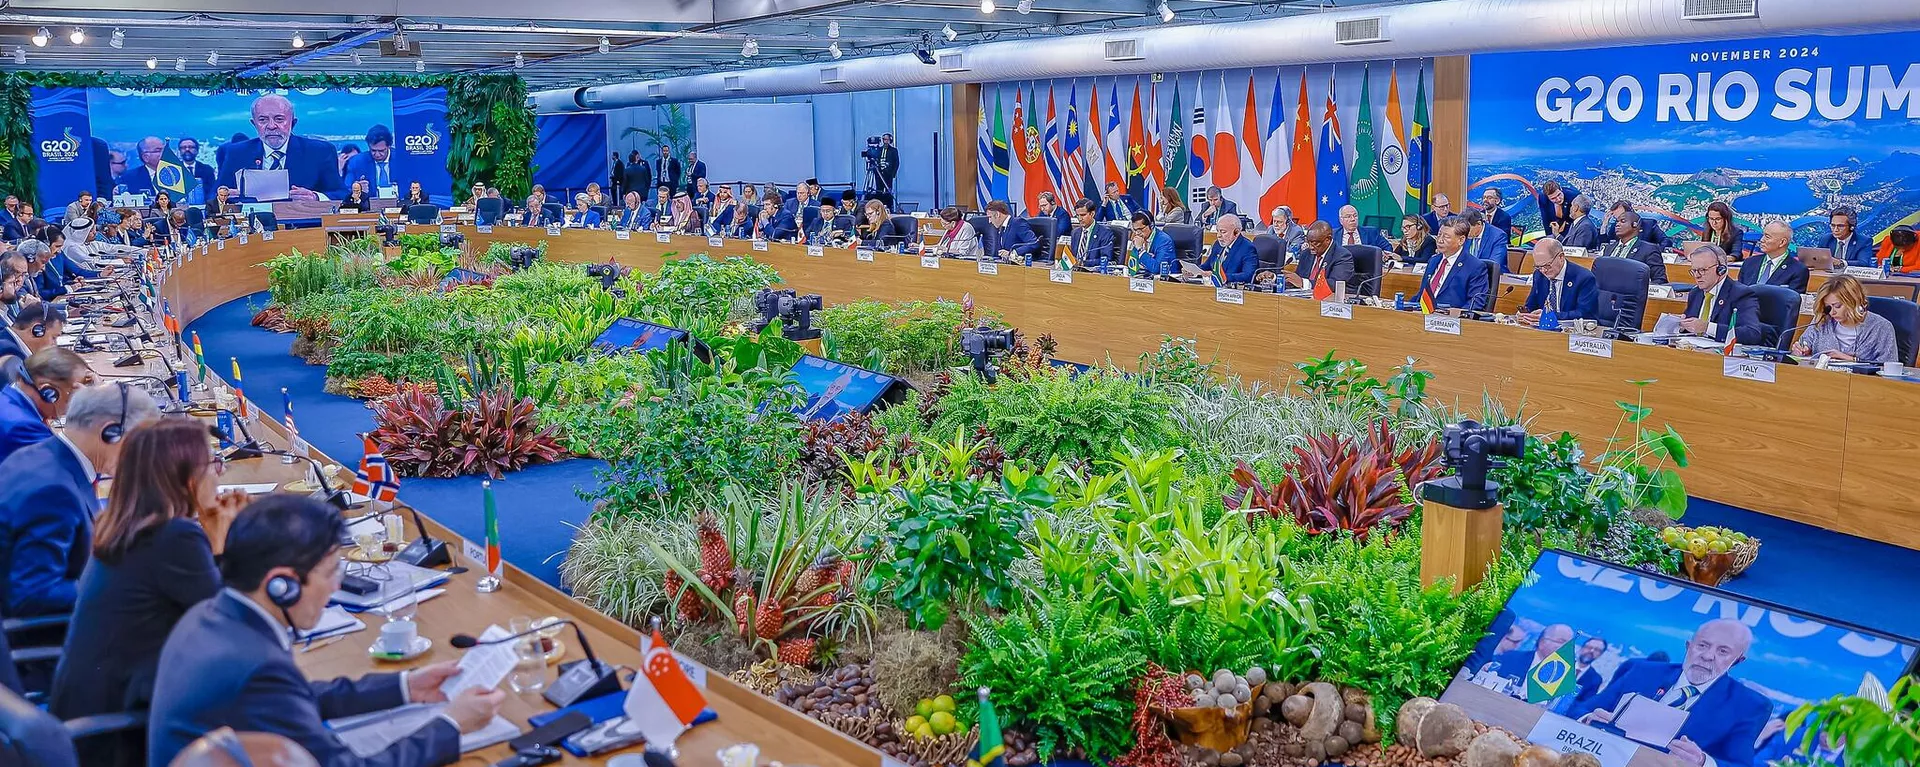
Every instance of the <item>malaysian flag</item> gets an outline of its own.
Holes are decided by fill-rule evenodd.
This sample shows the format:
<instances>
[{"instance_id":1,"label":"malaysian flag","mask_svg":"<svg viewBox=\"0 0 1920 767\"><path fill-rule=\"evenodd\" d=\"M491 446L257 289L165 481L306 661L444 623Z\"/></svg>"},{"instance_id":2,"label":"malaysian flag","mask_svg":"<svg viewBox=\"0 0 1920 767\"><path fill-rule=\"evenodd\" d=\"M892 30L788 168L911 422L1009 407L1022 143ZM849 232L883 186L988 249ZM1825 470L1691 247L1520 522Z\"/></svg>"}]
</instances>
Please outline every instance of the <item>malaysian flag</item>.
<instances>
[{"instance_id":1,"label":"malaysian flag","mask_svg":"<svg viewBox=\"0 0 1920 767\"><path fill-rule=\"evenodd\" d=\"M1099 194L1088 172L1082 146L1081 124L1077 114L1077 83L1071 87L1067 108L1067 122L1062 145L1062 150L1065 166L1063 170L1065 177L1062 188L1077 187L1076 198L1099 198Z\"/></svg>"},{"instance_id":2,"label":"malaysian flag","mask_svg":"<svg viewBox=\"0 0 1920 767\"><path fill-rule=\"evenodd\" d=\"M283 423L289 435L290 440L289 451L300 456L306 456L308 452L308 446L301 437L296 426L294 416L293 401L287 388L282 386L281 392L283 397Z\"/></svg>"},{"instance_id":3,"label":"malaysian flag","mask_svg":"<svg viewBox=\"0 0 1920 767\"><path fill-rule=\"evenodd\" d=\"M394 473L372 438L362 434L364 454L351 489L353 493L380 501L391 503L396 499L399 487L397 474Z\"/></svg>"}]
</instances>

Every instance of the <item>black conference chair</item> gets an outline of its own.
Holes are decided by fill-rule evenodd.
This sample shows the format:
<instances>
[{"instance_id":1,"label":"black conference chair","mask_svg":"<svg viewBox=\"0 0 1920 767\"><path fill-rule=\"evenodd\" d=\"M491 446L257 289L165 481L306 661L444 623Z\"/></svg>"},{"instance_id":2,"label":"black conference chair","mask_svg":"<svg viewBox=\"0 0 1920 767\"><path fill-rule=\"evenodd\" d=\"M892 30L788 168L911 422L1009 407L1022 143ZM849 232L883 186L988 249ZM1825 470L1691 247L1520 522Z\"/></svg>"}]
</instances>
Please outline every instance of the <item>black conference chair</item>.
<instances>
[{"instance_id":1,"label":"black conference chair","mask_svg":"<svg viewBox=\"0 0 1920 767\"><path fill-rule=\"evenodd\" d=\"M1353 273L1348 282L1348 295L1353 296L1371 296L1376 297L1380 295L1383 270L1383 252L1375 246L1361 245L1344 246L1353 258Z\"/></svg>"},{"instance_id":2,"label":"black conference chair","mask_svg":"<svg viewBox=\"0 0 1920 767\"><path fill-rule=\"evenodd\" d=\"M1904 365L1911 366L1916 365L1916 337L1920 337L1920 304L1905 299L1880 296L1868 296L1868 311L1886 319L1893 325L1896 336L1897 352Z\"/></svg>"},{"instance_id":3,"label":"black conference chair","mask_svg":"<svg viewBox=\"0 0 1920 767\"><path fill-rule=\"evenodd\" d=\"M983 215L968 216L966 220L980 237L984 238L987 234L990 230L991 224L989 219ZM984 239L982 239L982 245L984 248Z\"/></svg>"},{"instance_id":4,"label":"black conference chair","mask_svg":"<svg viewBox=\"0 0 1920 767\"><path fill-rule=\"evenodd\" d=\"M1258 256L1259 269L1264 270L1279 271L1285 267L1285 251L1282 242L1276 237L1270 234L1260 234L1252 237L1251 241Z\"/></svg>"},{"instance_id":5,"label":"black conference chair","mask_svg":"<svg viewBox=\"0 0 1920 767\"><path fill-rule=\"evenodd\" d=\"M1649 265L1636 260L1610 257L1599 257L1594 260L1593 270L1599 295L1598 322L1604 327L1638 333L1641 329L1647 302L1647 294L1651 281Z\"/></svg>"},{"instance_id":6,"label":"black conference chair","mask_svg":"<svg viewBox=\"0 0 1920 767\"><path fill-rule=\"evenodd\" d=\"M504 214L505 206L505 200L498 198L484 198L477 201L475 212L475 224L480 225L492 225L499 221Z\"/></svg>"},{"instance_id":7,"label":"black conference chair","mask_svg":"<svg viewBox=\"0 0 1920 767\"><path fill-rule=\"evenodd\" d=\"M609 225L610 221L608 217L608 210L607 206L602 205L600 206L590 206L589 210L597 214L603 225Z\"/></svg>"},{"instance_id":8,"label":"black conference chair","mask_svg":"<svg viewBox=\"0 0 1920 767\"><path fill-rule=\"evenodd\" d=\"M203 228L205 221L205 211L203 207L197 206L193 206L185 209L185 218L186 228L191 231L196 231Z\"/></svg>"},{"instance_id":9,"label":"black conference chair","mask_svg":"<svg viewBox=\"0 0 1920 767\"><path fill-rule=\"evenodd\" d=\"M1499 298L1502 293L1501 286L1501 276L1504 270L1503 264L1498 261L1489 259L1484 261L1487 273L1489 288L1485 305L1479 307L1481 311L1490 312L1494 311Z\"/></svg>"},{"instance_id":10,"label":"black conference chair","mask_svg":"<svg viewBox=\"0 0 1920 767\"><path fill-rule=\"evenodd\" d=\"M1199 226L1188 224L1167 224L1163 228L1173 243L1176 256L1179 260L1186 261L1198 262L1202 238L1203 229Z\"/></svg>"},{"instance_id":11,"label":"black conference chair","mask_svg":"<svg viewBox=\"0 0 1920 767\"><path fill-rule=\"evenodd\" d=\"M432 225L438 223L441 210L438 205L428 204L416 204L407 208L408 223L420 225Z\"/></svg>"},{"instance_id":12,"label":"black conference chair","mask_svg":"<svg viewBox=\"0 0 1920 767\"><path fill-rule=\"evenodd\" d=\"M1060 233L1056 231L1057 221L1050 217L1035 217L1026 219L1038 238L1040 246L1036 249L1033 260L1037 263L1042 262L1051 263L1055 260L1056 248Z\"/></svg>"},{"instance_id":13,"label":"black conference chair","mask_svg":"<svg viewBox=\"0 0 1920 767\"><path fill-rule=\"evenodd\" d=\"M250 215L249 218L251 226L260 231L275 231L278 229L277 218L274 213L267 211L260 211Z\"/></svg>"},{"instance_id":14,"label":"black conference chair","mask_svg":"<svg viewBox=\"0 0 1920 767\"><path fill-rule=\"evenodd\" d=\"M1756 294L1760 310L1760 320L1763 327L1762 344L1785 350L1791 338L1791 332L1799 315L1800 295L1790 287L1770 285L1751 285Z\"/></svg>"},{"instance_id":15,"label":"black conference chair","mask_svg":"<svg viewBox=\"0 0 1920 767\"><path fill-rule=\"evenodd\" d=\"M562 222L565 218L565 208L562 204L555 202L548 202L543 205L537 225L543 225Z\"/></svg>"},{"instance_id":16,"label":"black conference chair","mask_svg":"<svg viewBox=\"0 0 1920 767\"><path fill-rule=\"evenodd\" d=\"M894 215L889 220L889 228L883 236L883 242L887 247L904 246L917 242L918 238L918 219L909 215Z\"/></svg>"}]
</instances>

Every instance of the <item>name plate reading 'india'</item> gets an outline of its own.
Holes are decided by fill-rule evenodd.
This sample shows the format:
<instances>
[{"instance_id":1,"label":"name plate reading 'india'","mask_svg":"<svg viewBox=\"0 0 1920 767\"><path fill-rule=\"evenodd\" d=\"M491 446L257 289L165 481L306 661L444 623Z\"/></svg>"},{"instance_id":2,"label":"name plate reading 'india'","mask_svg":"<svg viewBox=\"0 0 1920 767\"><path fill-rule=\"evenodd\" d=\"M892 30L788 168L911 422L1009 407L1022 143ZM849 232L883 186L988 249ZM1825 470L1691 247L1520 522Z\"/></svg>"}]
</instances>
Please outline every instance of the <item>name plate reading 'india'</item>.
<instances>
[{"instance_id":1,"label":"name plate reading 'india'","mask_svg":"<svg viewBox=\"0 0 1920 767\"><path fill-rule=\"evenodd\" d=\"M706 239L708 246L712 248L719 248L724 246L724 238L720 236L712 236Z\"/></svg>"},{"instance_id":2,"label":"name plate reading 'india'","mask_svg":"<svg viewBox=\"0 0 1920 767\"><path fill-rule=\"evenodd\" d=\"M1323 301L1320 305L1320 315L1324 318L1331 318L1345 320L1353 319L1352 306L1343 302Z\"/></svg>"},{"instance_id":3,"label":"name plate reading 'india'","mask_svg":"<svg viewBox=\"0 0 1920 767\"><path fill-rule=\"evenodd\" d=\"M1546 713L1536 723L1527 736L1528 741L1545 746L1561 753L1585 753L1597 758L1603 767L1626 767L1639 749L1638 745L1624 738L1556 714Z\"/></svg>"},{"instance_id":4,"label":"name plate reading 'india'","mask_svg":"<svg viewBox=\"0 0 1920 767\"><path fill-rule=\"evenodd\" d=\"M631 233L629 230L621 229L619 230L615 230L614 234L617 241L628 241L631 237Z\"/></svg>"},{"instance_id":5,"label":"name plate reading 'india'","mask_svg":"<svg viewBox=\"0 0 1920 767\"><path fill-rule=\"evenodd\" d=\"M1424 317L1424 329L1429 332L1453 335L1461 335L1461 318L1437 314L1431 314Z\"/></svg>"},{"instance_id":6,"label":"name plate reading 'india'","mask_svg":"<svg viewBox=\"0 0 1920 767\"><path fill-rule=\"evenodd\" d=\"M824 246L818 245L808 245L806 248L806 255L810 257L824 257Z\"/></svg>"},{"instance_id":7,"label":"name plate reading 'india'","mask_svg":"<svg viewBox=\"0 0 1920 767\"><path fill-rule=\"evenodd\" d=\"M1575 335L1568 335L1568 342L1569 349L1571 353L1604 358L1613 358L1613 340L1599 337Z\"/></svg>"},{"instance_id":8,"label":"name plate reading 'india'","mask_svg":"<svg viewBox=\"0 0 1920 767\"><path fill-rule=\"evenodd\" d=\"M1724 357L1723 362L1723 376L1765 383L1775 383L1775 362L1732 357Z\"/></svg>"},{"instance_id":9,"label":"name plate reading 'india'","mask_svg":"<svg viewBox=\"0 0 1920 767\"><path fill-rule=\"evenodd\" d=\"M1216 301L1222 303L1240 305L1244 304L1244 295L1243 291L1237 289L1223 288L1216 288Z\"/></svg>"},{"instance_id":10,"label":"name plate reading 'india'","mask_svg":"<svg viewBox=\"0 0 1920 767\"><path fill-rule=\"evenodd\" d=\"M1050 281L1054 283L1069 284L1073 283L1073 273L1069 270L1052 270L1049 274Z\"/></svg>"},{"instance_id":11,"label":"name plate reading 'india'","mask_svg":"<svg viewBox=\"0 0 1920 767\"><path fill-rule=\"evenodd\" d=\"M1131 292L1151 294L1155 292L1155 285L1153 279L1139 278L1130 278L1129 283L1129 289Z\"/></svg>"},{"instance_id":12,"label":"name plate reading 'india'","mask_svg":"<svg viewBox=\"0 0 1920 767\"><path fill-rule=\"evenodd\" d=\"M870 262L874 261L875 251L871 249L861 248L855 250L856 259L859 261Z\"/></svg>"},{"instance_id":13,"label":"name plate reading 'india'","mask_svg":"<svg viewBox=\"0 0 1920 767\"><path fill-rule=\"evenodd\" d=\"M998 264L990 261L980 261L977 265L977 273L984 275L998 275Z\"/></svg>"},{"instance_id":14,"label":"name plate reading 'india'","mask_svg":"<svg viewBox=\"0 0 1920 767\"><path fill-rule=\"evenodd\" d=\"M920 259L920 264L923 268L930 269L939 269L941 258L938 256L922 256Z\"/></svg>"},{"instance_id":15,"label":"name plate reading 'india'","mask_svg":"<svg viewBox=\"0 0 1920 767\"><path fill-rule=\"evenodd\" d=\"M764 252L768 251L768 242L764 240L753 240L751 246L751 250L758 252Z\"/></svg>"}]
</instances>

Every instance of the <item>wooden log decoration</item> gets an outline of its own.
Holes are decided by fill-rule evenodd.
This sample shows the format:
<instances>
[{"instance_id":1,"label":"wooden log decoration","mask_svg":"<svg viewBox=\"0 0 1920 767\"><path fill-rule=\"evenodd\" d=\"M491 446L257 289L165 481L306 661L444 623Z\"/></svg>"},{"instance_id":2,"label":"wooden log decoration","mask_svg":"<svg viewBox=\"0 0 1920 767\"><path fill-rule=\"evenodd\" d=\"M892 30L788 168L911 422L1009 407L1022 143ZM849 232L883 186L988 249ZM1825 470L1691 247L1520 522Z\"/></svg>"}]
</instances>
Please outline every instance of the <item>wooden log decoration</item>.
<instances>
[{"instance_id":1,"label":"wooden log decoration","mask_svg":"<svg viewBox=\"0 0 1920 767\"><path fill-rule=\"evenodd\" d=\"M1503 527L1503 507L1496 502L1482 508L1463 508L1436 499L1434 491L1443 480L1422 484L1422 583L1429 586L1443 579L1452 578L1452 593L1457 595L1481 581L1499 550Z\"/></svg>"}]
</instances>

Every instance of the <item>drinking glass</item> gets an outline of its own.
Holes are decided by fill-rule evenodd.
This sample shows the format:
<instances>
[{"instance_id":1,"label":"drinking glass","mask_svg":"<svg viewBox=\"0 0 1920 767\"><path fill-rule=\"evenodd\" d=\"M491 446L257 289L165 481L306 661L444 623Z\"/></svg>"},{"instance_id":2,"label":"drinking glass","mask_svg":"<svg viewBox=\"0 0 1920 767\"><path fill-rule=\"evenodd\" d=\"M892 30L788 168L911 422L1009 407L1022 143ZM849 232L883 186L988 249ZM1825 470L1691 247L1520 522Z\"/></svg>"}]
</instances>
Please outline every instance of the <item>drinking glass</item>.
<instances>
[{"instance_id":1,"label":"drinking glass","mask_svg":"<svg viewBox=\"0 0 1920 767\"><path fill-rule=\"evenodd\" d=\"M542 643L536 634L514 640L512 645L516 662L508 681L513 692L522 694L540 692L547 687L545 654ZM513 617L509 623L509 634L518 634L531 630L535 624L530 617Z\"/></svg>"},{"instance_id":2,"label":"drinking glass","mask_svg":"<svg viewBox=\"0 0 1920 767\"><path fill-rule=\"evenodd\" d=\"M418 602L414 582L408 574L389 571L388 578L382 582L380 612L388 617L388 621L413 621L417 615Z\"/></svg>"}]
</instances>

